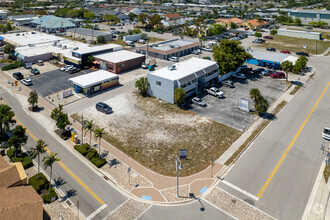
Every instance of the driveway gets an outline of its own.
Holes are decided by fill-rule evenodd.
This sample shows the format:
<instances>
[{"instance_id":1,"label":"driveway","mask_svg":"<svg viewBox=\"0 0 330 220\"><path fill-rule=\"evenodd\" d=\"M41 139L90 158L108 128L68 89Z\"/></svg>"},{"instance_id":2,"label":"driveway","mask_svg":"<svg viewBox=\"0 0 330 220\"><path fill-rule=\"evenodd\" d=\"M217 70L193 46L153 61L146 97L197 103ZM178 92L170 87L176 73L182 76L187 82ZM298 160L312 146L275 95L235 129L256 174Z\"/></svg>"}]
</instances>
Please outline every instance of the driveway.
<instances>
[{"instance_id":1,"label":"driveway","mask_svg":"<svg viewBox=\"0 0 330 220\"><path fill-rule=\"evenodd\" d=\"M254 110L254 102L250 98L249 93L252 88L258 88L263 96L267 99L269 104L273 102L285 91L288 86L283 80L273 79L269 77L264 77L259 75L253 74L246 74L247 78L246 80L238 79L230 79L234 82L235 88L220 87L220 90L224 92L225 95L225 99L219 99L206 93L201 96L208 106L204 108L195 105L191 105L191 111L202 115L210 118L220 123L225 124L236 129L243 131L255 120L256 116L255 114L250 113L242 111L238 108L239 98L246 98L249 102L249 106L250 110Z\"/></svg>"}]
</instances>

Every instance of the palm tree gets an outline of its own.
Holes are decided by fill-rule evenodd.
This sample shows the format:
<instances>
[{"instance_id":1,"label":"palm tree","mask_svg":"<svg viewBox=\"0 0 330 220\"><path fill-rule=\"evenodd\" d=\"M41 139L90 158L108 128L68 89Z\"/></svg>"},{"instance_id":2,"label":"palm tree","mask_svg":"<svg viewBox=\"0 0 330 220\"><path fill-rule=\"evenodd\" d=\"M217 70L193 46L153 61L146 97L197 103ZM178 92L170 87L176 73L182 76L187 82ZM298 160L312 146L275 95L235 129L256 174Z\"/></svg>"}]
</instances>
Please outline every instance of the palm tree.
<instances>
[{"instance_id":1,"label":"palm tree","mask_svg":"<svg viewBox=\"0 0 330 220\"><path fill-rule=\"evenodd\" d=\"M50 155L44 158L43 159L44 165L46 170L49 166L51 170L50 171L50 177L49 192L50 194L51 185L52 169L53 164L58 161L59 161L61 160L56 157L57 155L57 153L52 153L51 151Z\"/></svg>"},{"instance_id":2,"label":"palm tree","mask_svg":"<svg viewBox=\"0 0 330 220\"><path fill-rule=\"evenodd\" d=\"M33 154L33 156L37 156L38 158L38 178L36 179L39 179L40 167L40 154L44 153L45 151L46 153L46 149L44 149L48 146L47 145L44 140L39 139L38 141L37 139L37 145L33 148L31 149Z\"/></svg>"},{"instance_id":3,"label":"palm tree","mask_svg":"<svg viewBox=\"0 0 330 220\"><path fill-rule=\"evenodd\" d=\"M86 131L84 135L85 136L88 130L90 134L90 142L89 146L90 144L89 150L90 152L91 146L91 142L92 136L91 136L93 128L94 127L93 120L88 120L87 119L86 124L84 128Z\"/></svg>"},{"instance_id":4,"label":"palm tree","mask_svg":"<svg viewBox=\"0 0 330 220\"><path fill-rule=\"evenodd\" d=\"M102 137L104 133L104 128L98 128L94 130L94 135L96 140L99 139L99 160L100 158L100 146Z\"/></svg>"},{"instance_id":5,"label":"palm tree","mask_svg":"<svg viewBox=\"0 0 330 220\"><path fill-rule=\"evenodd\" d=\"M182 89L184 88L179 87L181 88L176 88L174 91L174 96L175 104L176 102L179 107L183 102L184 102L186 97L186 92Z\"/></svg>"},{"instance_id":6,"label":"palm tree","mask_svg":"<svg viewBox=\"0 0 330 220\"><path fill-rule=\"evenodd\" d=\"M5 137L5 133L9 131L10 129L10 125L12 125L16 123L16 121L12 118L15 116L14 113L8 105L2 104L0 106L0 129L1 137L3 138Z\"/></svg>"},{"instance_id":7,"label":"palm tree","mask_svg":"<svg viewBox=\"0 0 330 220\"><path fill-rule=\"evenodd\" d=\"M253 99L256 103L256 101L261 95L260 91L256 88L252 88L250 91L250 95L251 99Z\"/></svg>"},{"instance_id":8,"label":"palm tree","mask_svg":"<svg viewBox=\"0 0 330 220\"><path fill-rule=\"evenodd\" d=\"M147 79L147 77L141 77L140 79L135 82L135 87L138 88L138 89L144 97L145 96L146 96L150 85Z\"/></svg>"}]
</instances>

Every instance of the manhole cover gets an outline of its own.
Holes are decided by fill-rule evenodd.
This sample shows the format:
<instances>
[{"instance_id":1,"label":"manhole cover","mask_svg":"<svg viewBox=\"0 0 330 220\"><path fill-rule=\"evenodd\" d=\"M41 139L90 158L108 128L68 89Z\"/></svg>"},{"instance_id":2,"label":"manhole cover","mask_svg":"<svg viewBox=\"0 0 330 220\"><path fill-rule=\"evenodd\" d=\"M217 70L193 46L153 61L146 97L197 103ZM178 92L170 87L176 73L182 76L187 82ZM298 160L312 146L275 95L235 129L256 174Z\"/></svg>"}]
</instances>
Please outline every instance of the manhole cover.
<instances>
[{"instance_id":1,"label":"manhole cover","mask_svg":"<svg viewBox=\"0 0 330 220\"><path fill-rule=\"evenodd\" d=\"M236 202L237 201L233 199L232 202L233 203L235 204Z\"/></svg>"}]
</instances>

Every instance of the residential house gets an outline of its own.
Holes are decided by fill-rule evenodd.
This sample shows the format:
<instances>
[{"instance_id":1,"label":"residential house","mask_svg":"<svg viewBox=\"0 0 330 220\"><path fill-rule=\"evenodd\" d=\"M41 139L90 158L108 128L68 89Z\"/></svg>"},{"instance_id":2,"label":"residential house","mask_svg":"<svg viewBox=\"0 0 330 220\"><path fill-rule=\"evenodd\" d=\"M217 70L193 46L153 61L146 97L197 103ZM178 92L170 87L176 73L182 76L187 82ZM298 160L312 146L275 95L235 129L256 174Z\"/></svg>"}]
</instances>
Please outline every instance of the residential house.
<instances>
[{"instance_id":1,"label":"residential house","mask_svg":"<svg viewBox=\"0 0 330 220\"><path fill-rule=\"evenodd\" d=\"M260 28L264 27L268 25L268 22L261 20L261 22L258 21L258 19L251 19L253 20L249 20L242 23L243 26L248 27L252 29Z\"/></svg>"},{"instance_id":2,"label":"residential house","mask_svg":"<svg viewBox=\"0 0 330 220\"><path fill-rule=\"evenodd\" d=\"M216 20L217 25L218 24L222 24L221 25L229 27L232 21L234 23L239 27L243 27L243 25L242 25L244 21L243 20L236 17L233 18L227 18L229 19L224 18L220 18Z\"/></svg>"}]
</instances>

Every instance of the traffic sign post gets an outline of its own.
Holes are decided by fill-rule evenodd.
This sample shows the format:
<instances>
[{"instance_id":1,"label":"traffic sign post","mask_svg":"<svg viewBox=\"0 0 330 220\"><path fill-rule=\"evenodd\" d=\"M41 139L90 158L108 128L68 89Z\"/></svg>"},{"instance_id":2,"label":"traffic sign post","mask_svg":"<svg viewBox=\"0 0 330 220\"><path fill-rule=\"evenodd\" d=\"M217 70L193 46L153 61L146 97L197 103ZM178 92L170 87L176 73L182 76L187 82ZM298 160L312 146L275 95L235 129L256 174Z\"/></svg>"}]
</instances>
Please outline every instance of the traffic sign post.
<instances>
[{"instance_id":1,"label":"traffic sign post","mask_svg":"<svg viewBox=\"0 0 330 220\"><path fill-rule=\"evenodd\" d=\"M213 178L213 172L214 160L215 159L211 158L211 178Z\"/></svg>"},{"instance_id":2,"label":"traffic sign post","mask_svg":"<svg viewBox=\"0 0 330 220\"><path fill-rule=\"evenodd\" d=\"M128 167L128 175L129 179L128 182L130 186L130 177L131 167Z\"/></svg>"}]
</instances>

